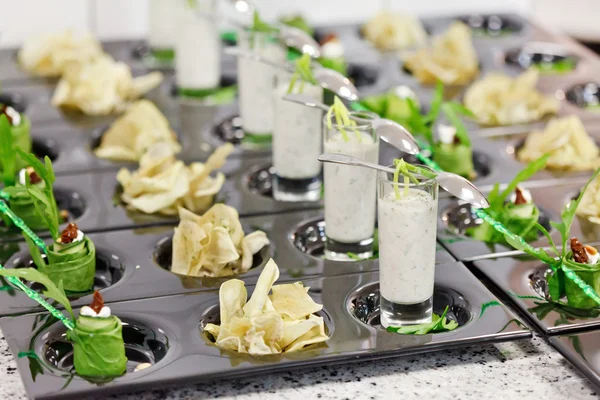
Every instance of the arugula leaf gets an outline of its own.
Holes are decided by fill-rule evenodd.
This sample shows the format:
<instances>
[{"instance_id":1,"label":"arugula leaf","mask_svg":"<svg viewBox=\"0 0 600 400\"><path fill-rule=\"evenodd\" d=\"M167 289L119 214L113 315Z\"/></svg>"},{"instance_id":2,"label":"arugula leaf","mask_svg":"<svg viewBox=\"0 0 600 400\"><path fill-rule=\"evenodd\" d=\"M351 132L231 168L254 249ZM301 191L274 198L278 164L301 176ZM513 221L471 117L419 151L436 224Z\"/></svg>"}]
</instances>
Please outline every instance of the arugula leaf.
<instances>
[{"instance_id":1,"label":"arugula leaf","mask_svg":"<svg viewBox=\"0 0 600 400\"><path fill-rule=\"evenodd\" d=\"M550 297L553 301L559 301L561 297L565 294L565 275L562 269L557 269L551 276L548 280L548 289Z\"/></svg>"},{"instance_id":2,"label":"arugula leaf","mask_svg":"<svg viewBox=\"0 0 600 400\"><path fill-rule=\"evenodd\" d=\"M70 313L73 320L75 319L70 303L62 287L62 280L58 287L44 274L33 268L12 268L10 269L4 269L0 270L0 276L7 277L13 277L25 279L25 280L42 284L46 289L43 293L45 297L52 299L60 304Z\"/></svg>"},{"instance_id":3,"label":"arugula leaf","mask_svg":"<svg viewBox=\"0 0 600 400\"><path fill-rule=\"evenodd\" d=\"M556 257L560 257L560 253L548 231L545 228L545 227L538 223L536 223L535 226L541 233L545 236L549 243L553 252L554 252Z\"/></svg>"},{"instance_id":4,"label":"arugula leaf","mask_svg":"<svg viewBox=\"0 0 600 400\"><path fill-rule=\"evenodd\" d=\"M566 246L571 226L578 206L581 200L589 185L596 177L600 171L600 167L594 173L590 179L583 188L580 193L577 199L570 202L567 205L564 209L561 215L561 222L559 223L551 222L551 225L561 233L562 241L562 252L563 258L568 251L567 246Z\"/></svg>"},{"instance_id":5,"label":"arugula leaf","mask_svg":"<svg viewBox=\"0 0 600 400\"><path fill-rule=\"evenodd\" d=\"M30 253L32 257L34 263L40 270L44 270L42 269L47 266L47 265L43 258L42 257L40 250L36 244L25 234L23 234Z\"/></svg>"},{"instance_id":6,"label":"arugula leaf","mask_svg":"<svg viewBox=\"0 0 600 400\"><path fill-rule=\"evenodd\" d=\"M255 9L253 16L253 21L252 25L251 30L255 32L274 33L280 32L278 31L280 30L267 23L261 19L259 13Z\"/></svg>"},{"instance_id":7,"label":"arugula leaf","mask_svg":"<svg viewBox=\"0 0 600 400\"><path fill-rule=\"evenodd\" d=\"M449 309L447 305L441 316L433 314L431 322L426 324L412 325L408 326L396 327L391 326L387 328L387 332L394 332L400 334L418 334L437 333L449 331L456 329L458 326L458 322L445 318Z\"/></svg>"},{"instance_id":8,"label":"arugula leaf","mask_svg":"<svg viewBox=\"0 0 600 400\"><path fill-rule=\"evenodd\" d=\"M436 121L439 115L443 101L444 97L444 86L441 81L437 81L432 101L430 105L430 110L424 118L424 123L431 124Z\"/></svg>"},{"instance_id":9,"label":"arugula leaf","mask_svg":"<svg viewBox=\"0 0 600 400\"><path fill-rule=\"evenodd\" d=\"M3 113L0 117L0 156L1 176L2 180L6 186L14 185L17 171L16 170L16 154L13 147L14 146L11 128L8 119Z\"/></svg>"},{"instance_id":10,"label":"arugula leaf","mask_svg":"<svg viewBox=\"0 0 600 400\"><path fill-rule=\"evenodd\" d=\"M516 190L518 184L529 179L530 178L545 167L549 158L551 154L548 153L530 163L522 170L521 170L509 184L505 190L497 197L494 198L494 204L490 207L502 208L507 197ZM493 200L488 199L491 204Z\"/></svg>"},{"instance_id":11,"label":"arugula leaf","mask_svg":"<svg viewBox=\"0 0 600 400\"><path fill-rule=\"evenodd\" d=\"M460 117L461 114L464 114L464 107L458 103L454 102L446 102L441 105L441 109L445 116L456 129L456 136L460 142L463 146L471 147L471 142L468 134L467 129Z\"/></svg>"}]
</instances>

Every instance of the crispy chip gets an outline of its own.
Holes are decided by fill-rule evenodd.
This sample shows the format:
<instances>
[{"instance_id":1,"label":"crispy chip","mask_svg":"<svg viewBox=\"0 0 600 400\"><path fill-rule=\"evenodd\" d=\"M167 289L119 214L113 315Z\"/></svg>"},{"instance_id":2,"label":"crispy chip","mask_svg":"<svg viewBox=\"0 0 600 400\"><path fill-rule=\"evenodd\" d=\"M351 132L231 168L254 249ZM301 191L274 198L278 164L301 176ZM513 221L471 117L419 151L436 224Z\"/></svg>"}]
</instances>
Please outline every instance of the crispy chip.
<instances>
[{"instance_id":1,"label":"crispy chip","mask_svg":"<svg viewBox=\"0 0 600 400\"><path fill-rule=\"evenodd\" d=\"M309 345L326 342L329 338L325 331L325 324L323 318L314 314L322 309L322 305L316 304L309 295L301 282L291 284L272 286L279 276L279 270L274 261L270 260L261 274L250 300L246 303L247 293L243 282L235 279L222 284L219 292L221 325L207 324L204 329L215 338L217 346L223 349L256 355L268 355L301 350ZM269 297L268 295L272 288L273 294Z\"/></svg>"},{"instance_id":2,"label":"crispy chip","mask_svg":"<svg viewBox=\"0 0 600 400\"><path fill-rule=\"evenodd\" d=\"M576 214L587 219L594 224L600 224L600 177L596 177L588 186L576 210Z\"/></svg>"},{"instance_id":3,"label":"crispy chip","mask_svg":"<svg viewBox=\"0 0 600 400\"><path fill-rule=\"evenodd\" d=\"M92 36L88 34L77 36L70 30L66 30L61 32L43 34L26 40L23 45L18 54L18 61L22 68L31 73L37 76L48 77L58 77L62 75L66 69L73 65L89 63L98 58L102 57L103 53L100 43Z\"/></svg>"},{"instance_id":4,"label":"crispy chip","mask_svg":"<svg viewBox=\"0 0 600 400\"><path fill-rule=\"evenodd\" d=\"M485 125L504 125L523 124L537 121L548 115L557 113L559 109L559 101L552 96L546 96L535 89L540 75L538 71L531 69L515 78L499 73L491 73L481 80L473 84L467 91L464 98L464 105L474 113L479 123Z\"/></svg>"},{"instance_id":5,"label":"crispy chip","mask_svg":"<svg viewBox=\"0 0 600 400\"><path fill-rule=\"evenodd\" d=\"M470 28L461 22L454 22L444 34L433 38L431 47L421 49L407 57L405 67L423 84L433 84L438 80L448 85L463 85L473 80L479 71L477 54L472 42L472 34Z\"/></svg>"},{"instance_id":6,"label":"crispy chip","mask_svg":"<svg viewBox=\"0 0 600 400\"><path fill-rule=\"evenodd\" d=\"M405 49L412 47L417 47L425 45L427 40L427 34L421 23L417 18L407 15L396 13L385 12L377 15L366 23L362 28L362 32L365 38L380 50L389 51Z\"/></svg>"},{"instance_id":7,"label":"crispy chip","mask_svg":"<svg viewBox=\"0 0 600 400\"><path fill-rule=\"evenodd\" d=\"M245 272L251 268L254 255L270 242L262 231L255 231L246 238L236 210L223 204L216 204L202 216L196 215L183 208L179 208L180 222L174 233L173 242L173 249L171 270L176 273L193 276L206 277L213 277L228 276Z\"/></svg>"},{"instance_id":8,"label":"crispy chip","mask_svg":"<svg viewBox=\"0 0 600 400\"><path fill-rule=\"evenodd\" d=\"M100 158L125 161L139 161L151 145L161 142L167 143L175 154L181 150L175 134L170 127L168 121L153 103L147 100L139 100L132 105L125 114L115 121L107 131L103 134L100 145L94 152Z\"/></svg>"},{"instance_id":9,"label":"crispy chip","mask_svg":"<svg viewBox=\"0 0 600 400\"><path fill-rule=\"evenodd\" d=\"M129 101L141 96L140 87L134 86L135 81L131 74L130 68L127 64L115 61L106 54L87 63L81 64L69 65L58 84L51 101L54 106L78 110L88 115L107 115L111 113L124 111ZM159 72L153 72L148 79L152 81L152 86L145 84L143 89L147 92L157 86L163 78Z\"/></svg>"},{"instance_id":10,"label":"crispy chip","mask_svg":"<svg viewBox=\"0 0 600 400\"><path fill-rule=\"evenodd\" d=\"M524 145L517 154L519 160L527 163L536 160L547 153L551 154L547 164L547 168L564 171L579 171L594 170L600 166L600 150L592 138L588 135L582 122L577 116L570 116L550 121L543 131L533 132L528 135Z\"/></svg>"}]
</instances>

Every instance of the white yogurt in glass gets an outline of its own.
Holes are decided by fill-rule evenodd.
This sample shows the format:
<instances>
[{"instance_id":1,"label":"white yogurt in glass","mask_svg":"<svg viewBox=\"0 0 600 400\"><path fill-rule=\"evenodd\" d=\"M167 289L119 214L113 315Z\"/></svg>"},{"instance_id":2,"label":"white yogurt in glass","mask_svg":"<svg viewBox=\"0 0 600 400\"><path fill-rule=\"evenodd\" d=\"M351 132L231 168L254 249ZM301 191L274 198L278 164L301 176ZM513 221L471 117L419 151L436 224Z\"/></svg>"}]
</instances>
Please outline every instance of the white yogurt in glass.
<instances>
[{"instance_id":1,"label":"white yogurt in glass","mask_svg":"<svg viewBox=\"0 0 600 400\"><path fill-rule=\"evenodd\" d=\"M272 135L274 123L273 89L277 70L271 66L243 57L238 57L237 61L238 73L239 105L244 131L251 135ZM275 62L283 62L285 58L285 51L279 43L273 40L272 35L241 30L238 34L238 46L244 49L253 51Z\"/></svg>"},{"instance_id":2,"label":"white yogurt in glass","mask_svg":"<svg viewBox=\"0 0 600 400\"><path fill-rule=\"evenodd\" d=\"M328 163L324 165L325 209L326 238L342 243L356 243L373 237L375 224L376 210L376 172L371 169L359 167ZM349 126L346 130L349 140L345 141L339 131L329 132L326 137L324 147L326 153L340 153L353 156L366 161L377 164L379 156L379 144L378 139L373 137L372 133L359 130L359 137Z\"/></svg>"},{"instance_id":3,"label":"white yogurt in glass","mask_svg":"<svg viewBox=\"0 0 600 400\"><path fill-rule=\"evenodd\" d=\"M178 14L183 6L183 1L177 0L149 0L149 14L148 41L150 48L154 51L158 51L173 50L175 45L176 37L176 27Z\"/></svg>"},{"instance_id":4,"label":"white yogurt in glass","mask_svg":"<svg viewBox=\"0 0 600 400\"><path fill-rule=\"evenodd\" d=\"M307 107L291 102L283 100L283 96L288 95L289 79L281 79L274 91L274 126L272 143L274 168L277 176L288 179L296 179L296 180L313 178L319 175L321 171L321 164L317 159L322 153L322 117L323 113L321 110ZM323 101L323 91L321 87L305 83L301 93L321 102ZM297 82L293 93L299 94L300 82Z\"/></svg>"},{"instance_id":5,"label":"white yogurt in glass","mask_svg":"<svg viewBox=\"0 0 600 400\"><path fill-rule=\"evenodd\" d=\"M221 70L221 50L220 37L216 21L195 14L195 9L187 5L180 11L177 21L177 31L175 47L175 58L176 84L179 89L196 90L204 90L217 88L220 82ZM209 11L214 10L216 4L215 0L199 0L195 3L197 8Z\"/></svg>"}]
</instances>

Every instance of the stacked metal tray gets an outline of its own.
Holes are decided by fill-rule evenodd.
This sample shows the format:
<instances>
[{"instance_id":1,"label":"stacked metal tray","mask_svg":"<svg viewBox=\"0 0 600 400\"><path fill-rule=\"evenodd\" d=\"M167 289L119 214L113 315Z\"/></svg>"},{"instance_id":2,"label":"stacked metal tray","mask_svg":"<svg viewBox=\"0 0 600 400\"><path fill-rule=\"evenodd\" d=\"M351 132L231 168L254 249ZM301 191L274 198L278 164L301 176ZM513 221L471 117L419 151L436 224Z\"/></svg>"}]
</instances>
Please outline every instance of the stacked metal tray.
<instances>
[{"instance_id":1,"label":"stacked metal tray","mask_svg":"<svg viewBox=\"0 0 600 400\"><path fill-rule=\"evenodd\" d=\"M267 258L273 257L281 269L280 282L302 280L315 300L324 305L323 313L331 339L322 347L295 354L261 358L223 352L213 345L202 330L206 322L218 322L218 289L223 280L179 276L169 271L173 230L177 219L129 213L118 200L120 189L115 177L119 168L137 168L132 164L106 162L95 157L93 151L104 131L116 116L94 118L66 112L49 105L56 81L32 78L18 69L14 50L0 51L0 78L5 96L23 106L31 120L36 153L53 157L58 177L55 187L61 207L70 209L81 229L89 234L98 247L98 269L95 286L125 324L124 333L129 361L128 374L109 382L92 382L73 375L71 349L59 324L4 281L5 294L0 304L0 326L14 354L28 394L35 398L72 398L228 378L317 365L415 354L474 344L531 337L531 332L502 302L514 304L511 293L529 288L527 269L517 271L520 288L505 284L520 265L520 255L504 247L489 248L463 236L464 220L452 213L463 206L447 195L440 200L435 305L436 313L450 305L450 317L461 325L456 331L419 336L408 336L385 332L378 323L378 260L342 263L323 259L324 226L321 202L283 203L272 199L270 149L249 149L240 144L223 169L228 179L218 199L238 209L245 231L260 229L267 233L272 243L255 257L252 270L240 276L251 292ZM540 83L541 90L562 99L560 115L580 114L592 136L600 137L600 116L581 108L573 91L594 80L599 61L595 55L565 38L556 36L516 15L500 15L510 30L498 36L484 34L475 37L482 75L497 69L513 75L523 71L518 56L525 48L534 50L533 59L550 50L549 58L571 57L577 62L574 71L560 75L544 75ZM148 95L168 118L185 149L180 157L187 162L204 161L225 139L236 142L239 131L236 102L218 107L183 101L175 96L173 71L166 66L164 83ZM357 24L317 28L317 35L337 33L346 46L348 59L363 95L380 93L400 84L410 85L425 104L431 100L433 88L421 86L403 67L399 55L379 53L362 38ZM472 136L479 178L474 183L488 191L493 183L508 183L523 166L513 155L526 133L544 124L488 129L467 121ZM579 191L587 174L555 175L541 171L529 185L546 218L556 218L564 204ZM32 263L17 231L0 231L0 261L10 269ZM135 75L149 69L143 58L143 43L126 41L105 43L106 51L132 66ZM424 19L424 23L431 35L441 33L457 18L469 21L469 16ZM223 58L223 84L235 83L235 59ZM589 329L595 324L573 323L564 331L547 330L549 334ZM593 228L580 223L575 227L594 241L600 241ZM400 155L389 147L382 147L382 164ZM460 100L465 87L448 88L447 96ZM91 301L88 293L71 299L76 308ZM134 366L147 361L154 366L133 374ZM520 312L528 322L536 322L525 304ZM500 299L486 288L487 284L500 294ZM482 279L477 279L463 261ZM557 320L547 320L548 328ZM547 245L541 238L537 245Z\"/></svg>"}]
</instances>

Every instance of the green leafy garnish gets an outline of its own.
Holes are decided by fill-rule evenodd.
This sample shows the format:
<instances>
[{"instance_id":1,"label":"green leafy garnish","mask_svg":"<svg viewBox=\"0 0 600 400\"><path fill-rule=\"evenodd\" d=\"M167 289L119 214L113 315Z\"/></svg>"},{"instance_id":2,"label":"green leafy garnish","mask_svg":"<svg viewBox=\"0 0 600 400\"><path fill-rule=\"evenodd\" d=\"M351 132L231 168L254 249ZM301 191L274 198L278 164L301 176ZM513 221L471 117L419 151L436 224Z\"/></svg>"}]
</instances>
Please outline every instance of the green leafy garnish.
<instances>
[{"instance_id":1,"label":"green leafy garnish","mask_svg":"<svg viewBox=\"0 0 600 400\"><path fill-rule=\"evenodd\" d=\"M419 183L419 179L414 175L418 174L428 179L432 179L436 178L437 174L425 168L419 166L415 166L405 162L403 159L394 159L395 170L393 178L394 186L394 192L396 200L399 200L402 196L400 193L398 185L400 174L402 174L404 178L404 197L408 194L409 183L411 182L416 184Z\"/></svg>"},{"instance_id":2,"label":"green leafy garnish","mask_svg":"<svg viewBox=\"0 0 600 400\"><path fill-rule=\"evenodd\" d=\"M69 313L72 319L75 319L70 303L62 287L62 282L57 286L44 274L33 268L12 268L10 269L4 269L0 270L0 276L7 277L14 277L41 284L47 289L42 292L44 296L57 302L63 306Z\"/></svg>"},{"instance_id":3,"label":"green leafy garnish","mask_svg":"<svg viewBox=\"0 0 600 400\"><path fill-rule=\"evenodd\" d=\"M450 306L446 306L441 316L434 314L432 316L432 321L426 324L414 325L399 327L388 327L387 332L394 332L400 334L414 334L421 335L429 333L436 333L452 331L459 326L456 321L447 319L446 316Z\"/></svg>"},{"instance_id":4,"label":"green leafy garnish","mask_svg":"<svg viewBox=\"0 0 600 400\"><path fill-rule=\"evenodd\" d=\"M0 117L0 169L2 181L7 186L14 185L17 171L17 163L16 154L14 150L13 138L10 124L6 115L2 114Z\"/></svg>"},{"instance_id":5,"label":"green leafy garnish","mask_svg":"<svg viewBox=\"0 0 600 400\"><path fill-rule=\"evenodd\" d=\"M300 85L297 93L303 93L304 89L304 84L309 83L313 85L317 85L318 83L315 77L314 77L311 65L311 58L309 54L303 54L300 58L295 61L295 71L292 76L288 89L287 93L290 94L293 92L295 87L300 79Z\"/></svg>"},{"instance_id":6,"label":"green leafy garnish","mask_svg":"<svg viewBox=\"0 0 600 400\"><path fill-rule=\"evenodd\" d=\"M279 29L269 24L261 19L259 14L258 11L254 11L253 18L253 22L251 27L251 31L255 32L270 33L275 34L279 32Z\"/></svg>"},{"instance_id":7,"label":"green leafy garnish","mask_svg":"<svg viewBox=\"0 0 600 400\"><path fill-rule=\"evenodd\" d=\"M42 218L52 237L55 241L59 236L59 231L60 217L53 190L53 184L56 179L50 159L46 156L43 163L38 160L33 154L27 153L17 148L18 155L31 166L39 177L44 181L45 185L41 188L36 185L32 185L28 176L26 173L26 187L38 215Z\"/></svg>"},{"instance_id":8,"label":"green leafy garnish","mask_svg":"<svg viewBox=\"0 0 600 400\"><path fill-rule=\"evenodd\" d=\"M471 143L466 127L462 121L461 116L467 116L474 117L471 111L467 109L459 103L455 102L446 102L441 105L441 109L444 114L451 124L455 127L456 131L456 137L463 146L471 147Z\"/></svg>"},{"instance_id":9,"label":"green leafy garnish","mask_svg":"<svg viewBox=\"0 0 600 400\"><path fill-rule=\"evenodd\" d=\"M292 15L290 16L284 16L279 19L280 22L285 25L299 29L303 31L312 37L314 34L314 30L308 23L301 15Z\"/></svg>"},{"instance_id":10,"label":"green leafy garnish","mask_svg":"<svg viewBox=\"0 0 600 400\"><path fill-rule=\"evenodd\" d=\"M358 141L362 142L362 137L359 131L355 128L357 125L356 121L350 118L350 112L338 96L334 96L334 102L327 112L326 116L327 126L329 130L333 130L332 115L335 119L336 127L339 131L344 141L348 142L350 139L346 131L345 127L350 127L356 134Z\"/></svg>"}]
</instances>

